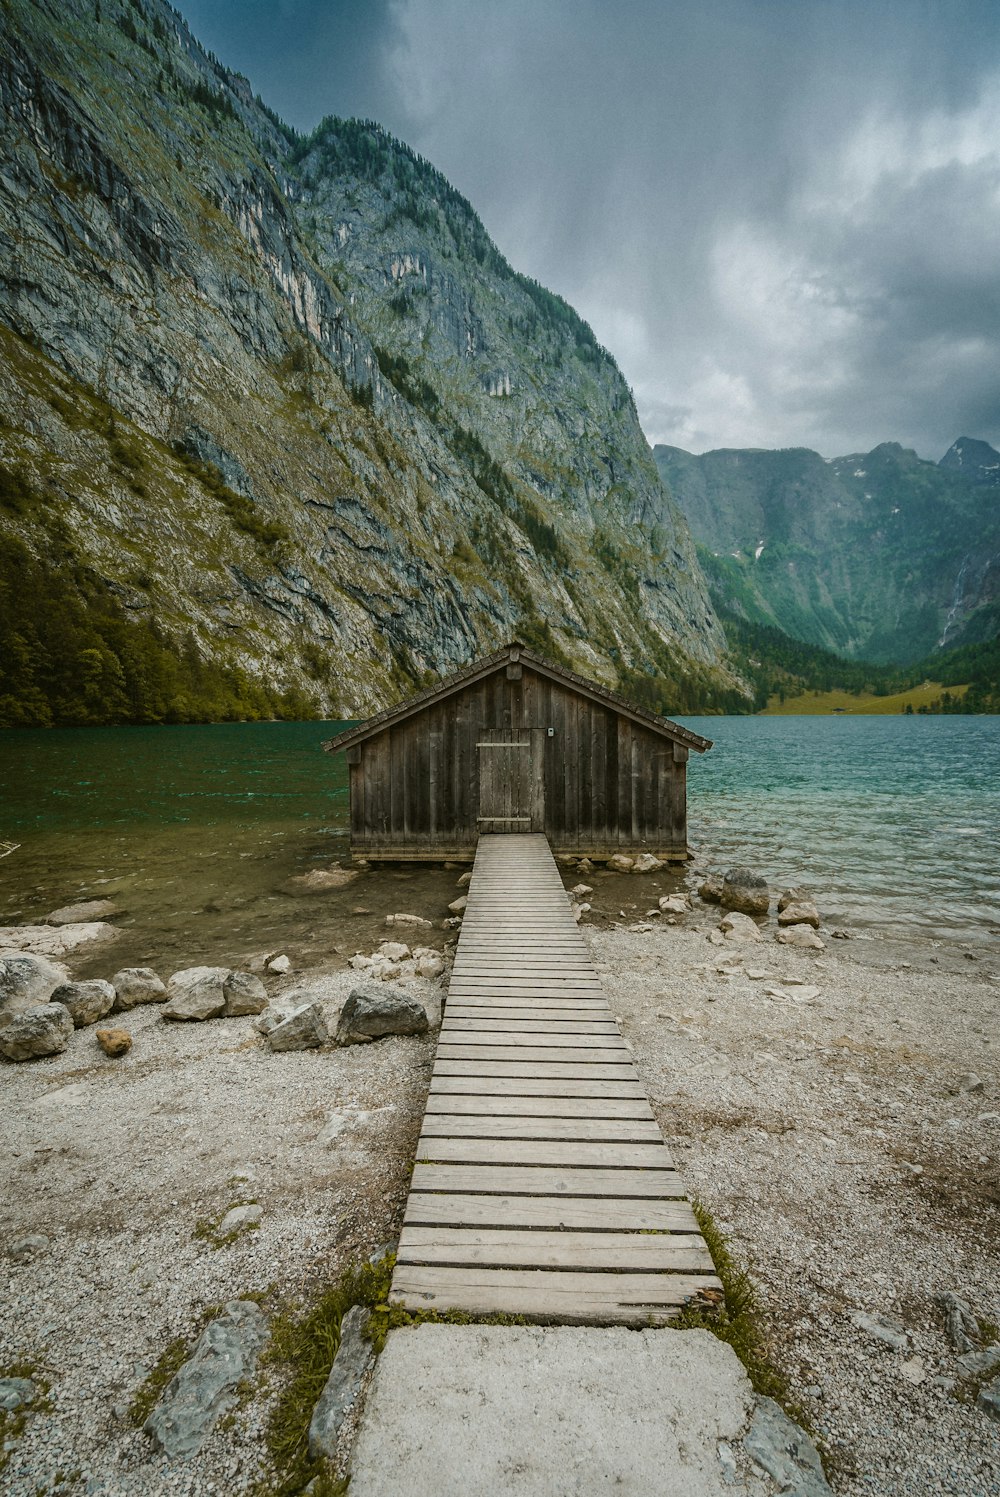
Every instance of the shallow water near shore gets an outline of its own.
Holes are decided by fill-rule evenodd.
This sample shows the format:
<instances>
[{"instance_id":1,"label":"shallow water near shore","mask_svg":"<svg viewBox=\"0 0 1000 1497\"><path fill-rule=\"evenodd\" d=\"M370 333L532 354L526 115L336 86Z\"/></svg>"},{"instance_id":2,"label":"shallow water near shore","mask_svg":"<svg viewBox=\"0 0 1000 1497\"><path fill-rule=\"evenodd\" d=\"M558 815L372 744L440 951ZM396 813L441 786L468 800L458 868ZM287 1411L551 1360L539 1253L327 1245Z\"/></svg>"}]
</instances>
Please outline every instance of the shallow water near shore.
<instances>
[{"instance_id":1,"label":"shallow water near shore","mask_svg":"<svg viewBox=\"0 0 1000 1497\"><path fill-rule=\"evenodd\" d=\"M112 964L146 960L169 968L199 961L236 963L261 950L288 949L296 964L311 965L329 954L335 941L346 952L366 946L389 910L403 909L439 920L454 892L455 872L401 868L372 871L336 894L305 898L287 883L294 875L347 860L347 766L319 746L342 724L310 722L9 732L0 735L0 844L20 844L0 861L0 925L36 921L58 906L86 898L111 898L122 910ZM714 740L714 749L689 764L689 833L697 870L749 863L776 885L804 882L814 890L827 923L872 933L983 944L1000 936L1000 718L920 717L686 718L684 723ZM96 953L72 960L80 976L109 964Z\"/></svg>"}]
</instances>

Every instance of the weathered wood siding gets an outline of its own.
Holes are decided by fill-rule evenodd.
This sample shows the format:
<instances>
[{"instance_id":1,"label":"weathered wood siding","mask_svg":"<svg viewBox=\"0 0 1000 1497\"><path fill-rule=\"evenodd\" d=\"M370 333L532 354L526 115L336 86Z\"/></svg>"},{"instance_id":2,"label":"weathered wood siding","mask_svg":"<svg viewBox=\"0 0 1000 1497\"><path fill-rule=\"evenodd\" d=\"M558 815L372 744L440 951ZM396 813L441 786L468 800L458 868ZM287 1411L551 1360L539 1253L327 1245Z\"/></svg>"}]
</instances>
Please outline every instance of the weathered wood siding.
<instances>
[{"instance_id":1,"label":"weathered wood siding","mask_svg":"<svg viewBox=\"0 0 1000 1497\"><path fill-rule=\"evenodd\" d=\"M378 856L471 853L479 836L480 740L485 732L505 729L540 730L545 734L543 756L544 814L543 829L555 851L607 855L617 850L642 849L677 855L686 852L686 750L609 707L601 705L525 666L517 671L502 669L369 738L350 754L352 848Z\"/></svg>"}]
</instances>

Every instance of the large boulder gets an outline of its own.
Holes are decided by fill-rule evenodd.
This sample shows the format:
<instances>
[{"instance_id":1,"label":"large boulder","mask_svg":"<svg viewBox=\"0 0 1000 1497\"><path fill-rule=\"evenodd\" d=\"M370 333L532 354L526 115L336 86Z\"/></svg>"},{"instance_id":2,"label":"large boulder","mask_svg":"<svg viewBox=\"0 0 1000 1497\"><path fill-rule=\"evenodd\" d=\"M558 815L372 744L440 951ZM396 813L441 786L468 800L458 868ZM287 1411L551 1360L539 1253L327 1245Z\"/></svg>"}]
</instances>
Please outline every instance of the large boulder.
<instances>
[{"instance_id":1,"label":"large boulder","mask_svg":"<svg viewBox=\"0 0 1000 1497\"><path fill-rule=\"evenodd\" d=\"M67 972L43 957L27 952L6 950L0 952L0 1027L6 1025L16 1015L32 1005L46 1003L55 989L67 981Z\"/></svg>"},{"instance_id":2,"label":"large boulder","mask_svg":"<svg viewBox=\"0 0 1000 1497\"><path fill-rule=\"evenodd\" d=\"M267 1322L259 1306L251 1301L228 1302L223 1313L204 1330L192 1355L170 1381L143 1427L169 1459L188 1458L196 1454L221 1415L236 1402L238 1385L252 1373L267 1334Z\"/></svg>"},{"instance_id":3,"label":"large boulder","mask_svg":"<svg viewBox=\"0 0 1000 1497\"><path fill-rule=\"evenodd\" d=\"M720 928L725 935L727 940L734 942L760 942L762 938L761 931L753 919L743 913L731 911L724 916L720 923Z\"/></svg>"},{"instance_id":4,"label":"large boulder","mask_svg":"<svg viewBox=\"0 0 1000 1497\"><path fill-rule=\"evenodd\" d=\"M657 872L664 867L663 861L649 853L642 853L634 859L631 871L636 874L645 874Z\"/></svg>"},{"instance_id":5,"label":"large boulder","mask_svg":"<svg viewBox=\"0 0 1000 1497\"><path fill-rule=\"evenodd\" d=\"M690 900L685 893L659 897L658 904L661 913L669 915L683 915L689 912L691 908Z\"/></svg>"},{"instance_id":6,"label":"large boulder","mask_svg":"<svg viewBox=\"0 0 1000 1497\"><path fill-rule=\"evenodd\" d=\"M170 977L167 989L167 1001L162 1011L164 1018L179 1021L203 1021L223 1014L226 1003L224 984L229 975L228 969L203 966L180 970Z\"/></svg>"},{"instance_id":7,"label":"large boulder","mask_svg":"<svg viewBox=\"0 0 1000 1497\"><path fill-rule=\"evenodd\" d=\"M293 1051L319 1047L329 1039L329 1033L321 1004L313 1003L293 1011L266 1034L266 1039L272 1051L279 1052Z\"/></svg>"},{"instance_id":8,"label":"large boulder","mask_svg":"<svg viewBox=\"0 0 1000 1497\"><path fill-rule=\"evenodd\" d=\"M223 984L225 1003L224 1012L226 1016L259 1015L268 1007L268 996L264 985L258 977L249 972L233 971L228 973Z\"/></svg>"},{"instance_id":9,"label":"large boulder","mask_svg":"<svg viewBox=\"0 0 1000 1497\"><path fill-rule=\"evenodd\" d=\"M47 923L57 926L105 920L119 913L119 909L112 901L105 899L97 899L69 905L55 910L47 916Z\"/></svg>"},{"instance_id":10,"label":"large boulder","mask_svg":"<svg viewBox=\"0 0 1000 1497\"><path fill-rule=\"evenodd\" d=\"M777 906L779 913L785 909L788 905L796 903L812 903L812 893L803 886L793 886L783 890L778 897Z\"/></svg>"},{"instance_id":11,"label":"large boulder","mask_svg":"<svg viewBox=\"0 0 1000 1497\"><path fill-rule=\"evenodd\" d=\"M367 1042L391 1035L416 1035L426 1033L429 1027L427 1013L420 1002L404 993L366 989L355 989L350 993L341 1013L336 1033L336 1042L341 1045Z\"/></svg>"},{"instance_id":12,"label":"large boulder","mask_svg":"<svg viewBox=\"0 0 1000 1497\"><path fill-rule=\"evenodd\" d=\"M63 1004L70 1013L75 1027L80 1028L93 1024L111 1012L115 999L115 988L109 983L101 979L64 983L54 990L50 1002Z\"/></svg>"},{"instance_id":13,"label":"large boulder","mask_svg":"<svg viewBox=\"0 0 1000 1497\"><path fill-rule=\"evenodd\" d=\"M168 996L166 986L153 969L146 967L122 968L112 976L111 982L116 994L114 1012L126 1011L140 1004L165 1002Z\"/></svg>"},{"instance_id":14,"label":"large boulder","mask_svg":"<svg viewBox=\"0 0 1000 1497\"><path fill-rule=\"evenodd\" d=\"M770 893L766 880L749 868L739 867L728 870L724 877L720 902L726 909L749 915L767 915L770 902Z\"/></svg>"},{"instance_id":15,"label":"large boulder","mask_svg":"<svg viewBox=\"0 0 1000 1497\"><path fill-rule=\"evenodd\" d=\"M824 950L826 945L810 924L803 923L782 927L776 934L776 939L779 943L805 949Z\"/></svg>"},{"instance_id":16,"label":"large boulder","mask_svg":"<svg viewBox=\"0 0 1000 1497\"><path fill-rule=\"evenodd\" d=\"M52 1002L32 1005L14 1016L0 1030L0 1053L10 1060L17 1062L63 1052L74 1029L74 1023L69 1011L63 1004Z\"/></svg>"}]
</instances>

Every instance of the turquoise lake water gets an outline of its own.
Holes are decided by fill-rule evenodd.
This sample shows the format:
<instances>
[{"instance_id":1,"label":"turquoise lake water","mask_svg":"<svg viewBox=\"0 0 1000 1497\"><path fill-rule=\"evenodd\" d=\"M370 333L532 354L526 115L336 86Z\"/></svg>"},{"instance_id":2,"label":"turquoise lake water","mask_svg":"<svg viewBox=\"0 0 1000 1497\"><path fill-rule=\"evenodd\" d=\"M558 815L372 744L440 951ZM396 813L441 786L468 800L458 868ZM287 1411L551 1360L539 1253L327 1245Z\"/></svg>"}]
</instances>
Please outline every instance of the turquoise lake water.
<instances>
[{"instance_id":1,"label":"turquoise lake water","mask_svg":"<svg viewBox=\"0 0 1000 1497\"><path fill-rule=\"evenodd\" d=\"M347 786L344 761L321 753L320 742L340 725L309 722L154 728L6 732L0 736L0 842L21 844L0 861L0 923L29 921L74 898L106 896L122 902L132 934L128 954L226 959L250 948L296 939L308 948L310 917L284 887L291 875L346 855ZM829 923L916 937L985 942L1000 936L1000 717L783 717L769 718L687 718L683 722L716 742L713 750L689 763L689 833L697 868L723 869L736 861L756 867L774 884L810 884Z\"/></svg>"}]
</instances>

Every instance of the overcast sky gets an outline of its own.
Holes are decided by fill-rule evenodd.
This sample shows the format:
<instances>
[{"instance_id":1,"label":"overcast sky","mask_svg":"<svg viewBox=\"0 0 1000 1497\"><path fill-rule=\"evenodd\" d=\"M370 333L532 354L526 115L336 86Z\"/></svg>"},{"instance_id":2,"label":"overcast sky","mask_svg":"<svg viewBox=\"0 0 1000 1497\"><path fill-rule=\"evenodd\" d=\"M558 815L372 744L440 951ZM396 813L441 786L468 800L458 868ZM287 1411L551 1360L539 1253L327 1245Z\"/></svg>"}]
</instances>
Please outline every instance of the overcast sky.
<instances>
[{"instance_id":1,"label":"overcast sky","mask_svg":"<svg viewBox=\"0 0 1000 1497\"><path fill-rule=\"evenodd\" d=\"M373 117L437 165L472 202L512 265L562 294L587 318L632 385L647 438L699 451L721 446L811 446L829 458L895 439L935 459L961 434L1000 443L1000 5L988 0L541 0L182 0L181 9L204 44L248 76L267 102L299 129L308 130L327 114Z\"/></svg>"}]
</instances>

